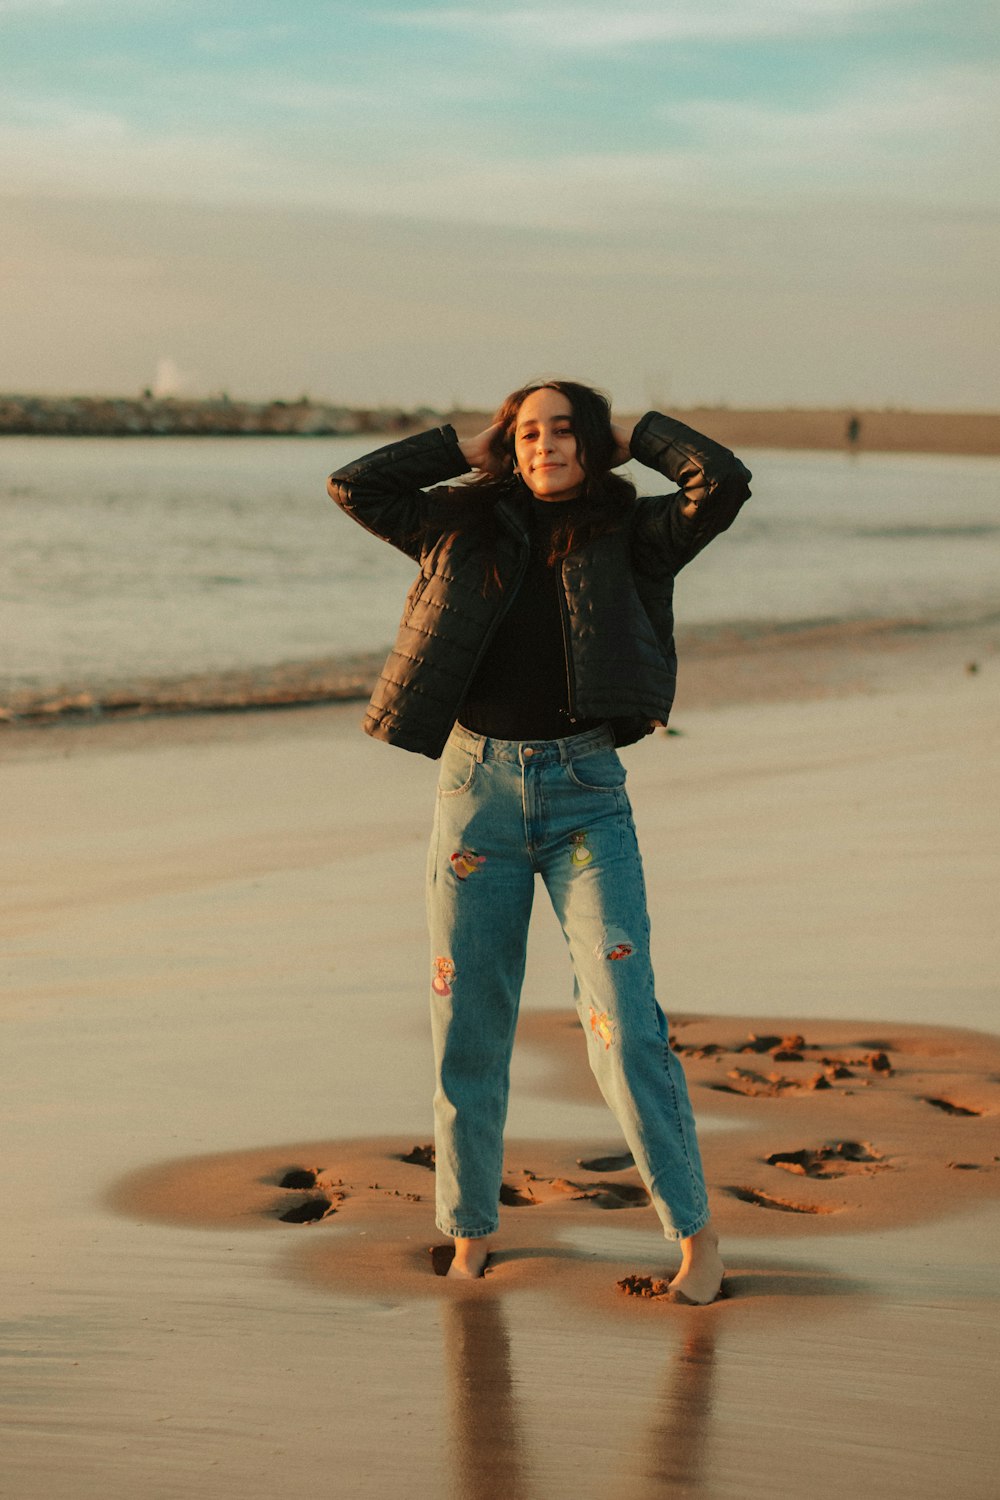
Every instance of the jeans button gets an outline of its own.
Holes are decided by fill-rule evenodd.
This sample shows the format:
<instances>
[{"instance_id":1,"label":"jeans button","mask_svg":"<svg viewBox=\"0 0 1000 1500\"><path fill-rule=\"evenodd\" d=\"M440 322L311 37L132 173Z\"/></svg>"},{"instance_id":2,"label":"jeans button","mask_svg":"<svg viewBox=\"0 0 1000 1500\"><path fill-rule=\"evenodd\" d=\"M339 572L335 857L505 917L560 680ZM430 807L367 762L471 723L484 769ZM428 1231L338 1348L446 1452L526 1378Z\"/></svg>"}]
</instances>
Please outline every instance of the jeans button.
<instances>
[{"instance_id":1,"label":"jeans button","mask_svg":"<svg viewBox=\"0 0 1000 1500\"><path fill-rule=\"evenodd\" d=\"M523 752L525 757L531 757L535 752L532 746L525 747Z\"/></svg>"}]
</instances>

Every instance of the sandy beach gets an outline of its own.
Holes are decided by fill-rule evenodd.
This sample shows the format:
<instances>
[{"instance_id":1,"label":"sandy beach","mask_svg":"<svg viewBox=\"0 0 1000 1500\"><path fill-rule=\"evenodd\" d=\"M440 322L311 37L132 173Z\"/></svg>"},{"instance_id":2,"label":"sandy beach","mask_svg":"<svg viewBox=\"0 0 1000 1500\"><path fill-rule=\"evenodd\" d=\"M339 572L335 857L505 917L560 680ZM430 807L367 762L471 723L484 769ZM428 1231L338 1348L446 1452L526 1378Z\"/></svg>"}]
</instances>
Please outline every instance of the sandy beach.
<instances>
[{"instance_id":1,"label":"sandy beach","mask_svg":"<svg viewBox=\"0 0 1000 1500\"><path fill-rule=\"evenodd\" d=\"M0 739L8 844L4 866L4 1402L0 1493L21 1500L260 1499L302 1488L339 1497L703 1497L995 1496L1000 1452L993 1398L1000 1347L1000 1043L996 898L1000 868L1000 629L983 625L940 631L840 627L742 642L722 636L685 656L672 729L624 752L648 878L660 994L692 1086L712 1199L729 1263L728 1298L707 1309L676 1308L655 1293L675 1263L585 1066L564 945L540 890L514 1068L501 1232L486 1280L469 1287L436 1275L421 873L436 767L362 736L359 704L233 715L3 728Z\"/></svg>"}]
</instances>

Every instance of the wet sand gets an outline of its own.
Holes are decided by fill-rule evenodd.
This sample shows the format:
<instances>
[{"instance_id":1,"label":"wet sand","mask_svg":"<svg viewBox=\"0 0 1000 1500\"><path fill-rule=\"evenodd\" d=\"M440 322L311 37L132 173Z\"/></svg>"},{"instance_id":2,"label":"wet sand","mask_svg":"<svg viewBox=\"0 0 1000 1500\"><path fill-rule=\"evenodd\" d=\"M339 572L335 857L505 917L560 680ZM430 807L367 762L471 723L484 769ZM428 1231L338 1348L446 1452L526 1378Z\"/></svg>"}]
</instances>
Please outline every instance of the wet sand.
<instances>
[{"instance_id":1,"label":"wet sand","mask_svg":"<svg viewBox=\"0 0 1000 1500\"><path fill-rule=\"evenodd\" d=\"M434 766L363 738L356 707L15 731L0 742L9 842L5 871L5 1303L4 1491L19 1497L262 1496L305 1486L338 1496L731 1496L995 1494L1000 1055L996 1018L1000 662L995 630L965 632L709 653L686 663L674 728L625 752L649 881L660 989L698 1109L714 1211L725 1234L731 1296L709 1309L682 1309L647 1295L675 1264L585 1067L562 941L540 893L513 1079L502 1230L484 1283L457 1286L434 1274L433 1175L426 1158L430 1112L420 885Z\"/></svg>"}]
</instances>

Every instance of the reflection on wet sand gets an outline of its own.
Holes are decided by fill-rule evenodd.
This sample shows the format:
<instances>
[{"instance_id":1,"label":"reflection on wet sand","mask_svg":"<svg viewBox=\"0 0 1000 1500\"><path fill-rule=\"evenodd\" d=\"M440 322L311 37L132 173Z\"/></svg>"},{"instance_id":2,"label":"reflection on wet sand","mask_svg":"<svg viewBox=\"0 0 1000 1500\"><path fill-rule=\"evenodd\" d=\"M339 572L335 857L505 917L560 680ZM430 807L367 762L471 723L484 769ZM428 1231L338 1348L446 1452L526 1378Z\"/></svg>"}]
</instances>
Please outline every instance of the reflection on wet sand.
<instances>
[{"instance_id":1,"label":"reflection on wet sand","mask_svg":"<svg viewBox=\"0 0 1000 1500\"><path fill-rule=\"evenodd\" d=\"M526 1500L532 1492L512 1373L511 1345L504 1304L498 1298L464 1295L443 1307L446 1356L450 1389L453 1463L452 1490L457 1500ZM627 1500L663 1495L664 1488L693 1496L703 1492L711 1427L714 1380L715 1336L713 1327L692 1325L666 1360L661 1393L654 1401L638 1474L628 1473Z\"/></svg>"},{"instance_id":2,"label":"reflection on wet sand","mask_svg":"<svg viewBox=\"0 0 1000 1500\"><path fill-rule=\"evenodd\" d=\"M643 1478L648 1481L648 1496L662 1496L666 1485L669 1493L699 1494L706 1482L706 1459L711 1432L714 1388L715 1334L713 1327L692 1325L665 1367L661 1396L652 1414ZM639 1500L643 1492L633 1488L628 1500Z\"/></svg>"},{"instance_id":3,"label":"reflection on wet sand","mask_svg":"<svg viewBox=\"0 0 1000 1500\"><path fill-rule=\"evenodd\" d=\"M528 1492L511 1366L510 1339L502 1304L498 1299L464 1296L445 1307L445 1345L450 1387L454 1463L452 1483L456 1500L527 1500Z\"/></svg>"}]
</instances>

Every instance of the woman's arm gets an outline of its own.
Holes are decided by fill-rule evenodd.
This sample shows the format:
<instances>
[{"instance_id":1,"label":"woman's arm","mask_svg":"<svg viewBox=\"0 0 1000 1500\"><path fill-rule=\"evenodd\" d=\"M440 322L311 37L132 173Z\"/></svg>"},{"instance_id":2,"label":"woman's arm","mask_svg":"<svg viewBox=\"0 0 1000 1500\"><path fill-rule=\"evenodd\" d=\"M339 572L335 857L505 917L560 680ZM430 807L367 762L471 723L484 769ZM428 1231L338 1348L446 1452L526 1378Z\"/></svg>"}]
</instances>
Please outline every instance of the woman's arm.
<instances>
[{"instance_id":1,"label":"woman's arm","mask_svg":"<svg viewBox=\"0 0 1000 1500\"><path fill-rule=\"evenodd\" d=\"M675 419L656 412L649 412L630 430L614 428L620 452L632 456L680 486L680 490L669 496L643 497L638 502L636 534L640 547L653 549L676 572L720 532L729 527L750 494L750 473L731 451Z\"/></svg>"},{"instance_id":2,"label":"woman's arm","mask_svg":"<svg viewBox=\"0 0 1000 1500\"><path fill-rule=\"evenodd\" d=\"M419 561L421 540L435 517L434 493L425 493L425 488L459 476L488 463L490 430L459 443L452 426L444 426L384 446L331 474L326 485L335 503L373 534L395 546L414 559Z\"/></svg>"}]
</instances>

